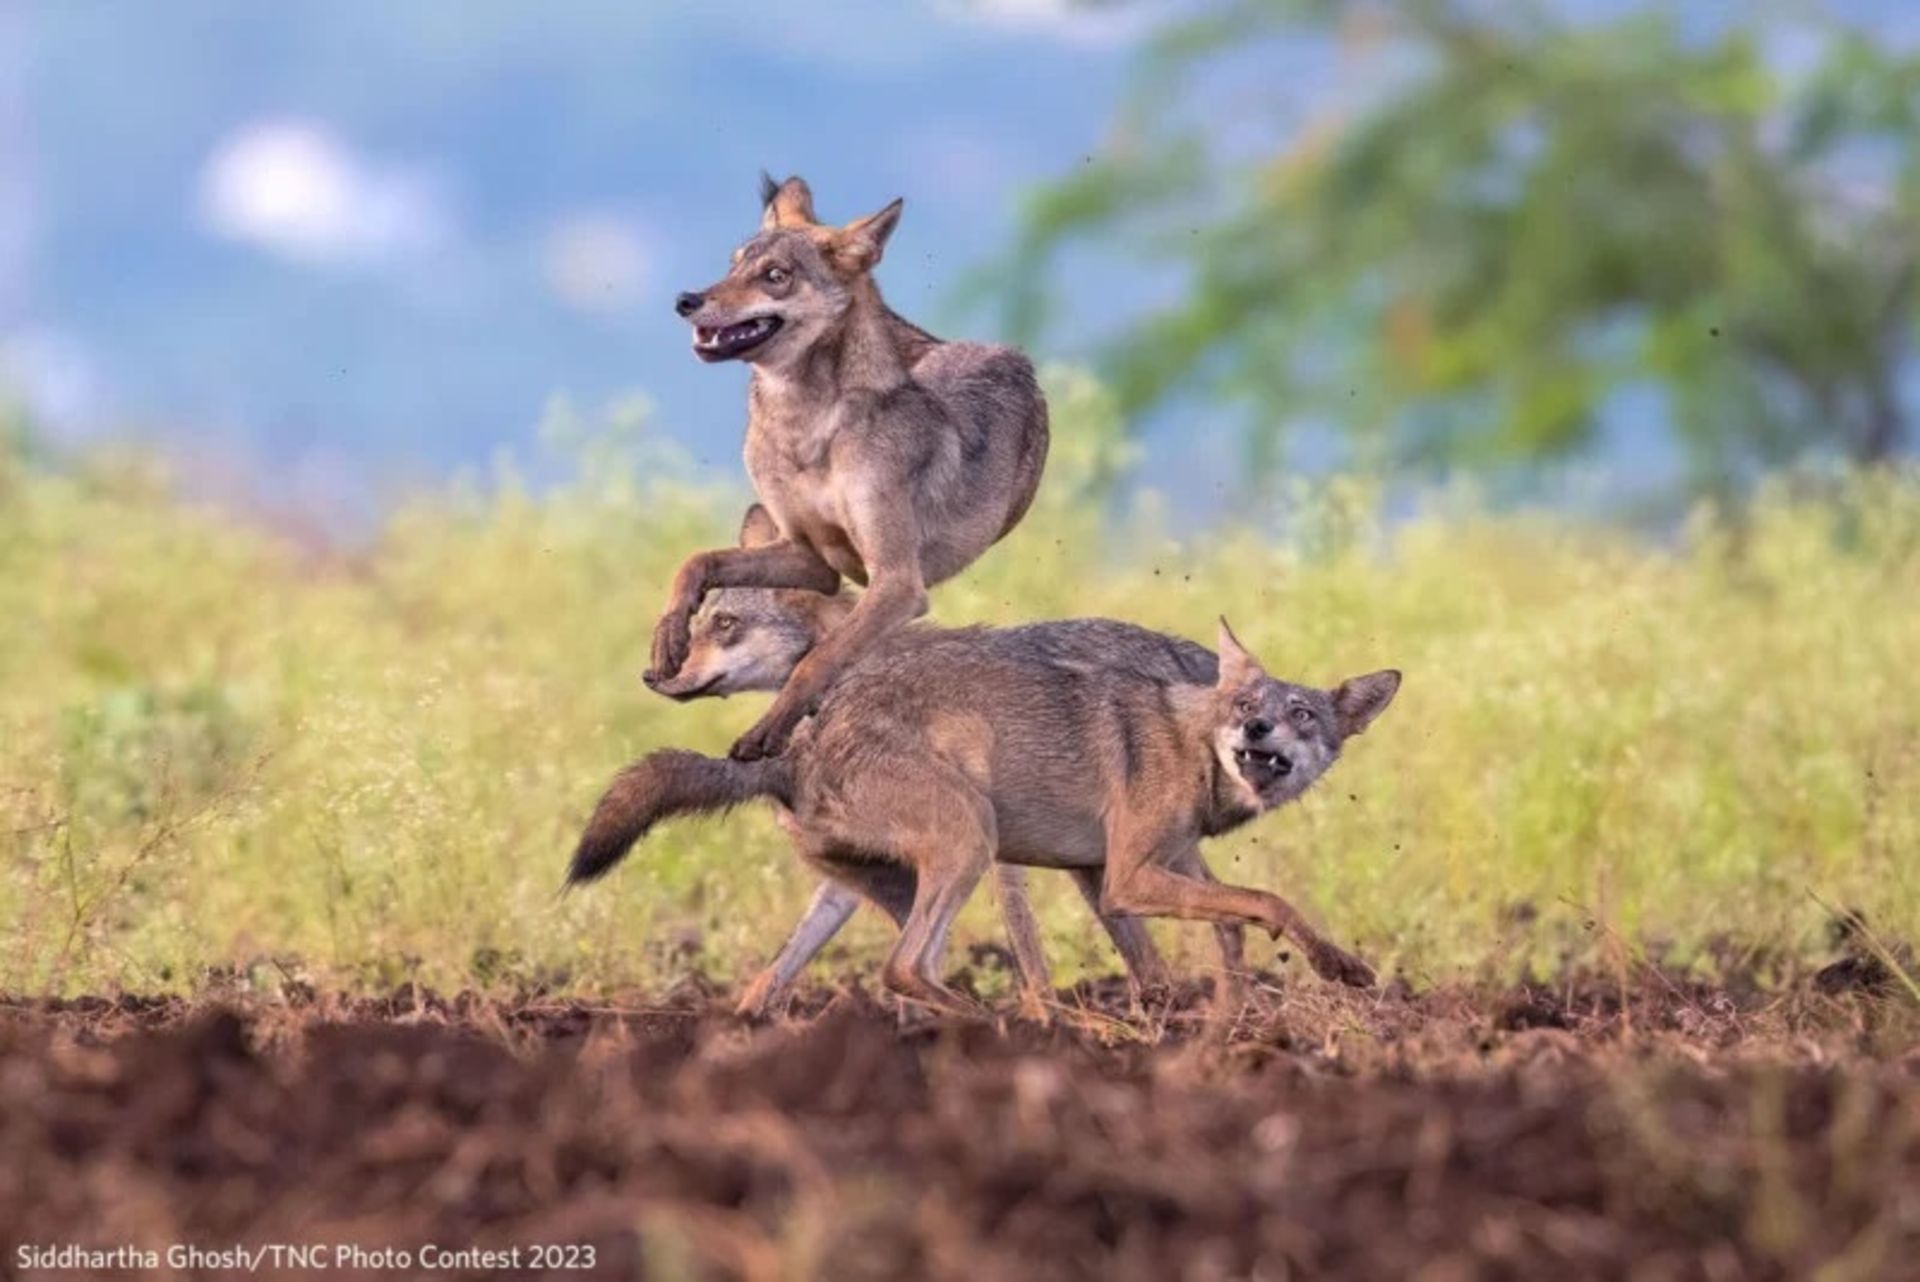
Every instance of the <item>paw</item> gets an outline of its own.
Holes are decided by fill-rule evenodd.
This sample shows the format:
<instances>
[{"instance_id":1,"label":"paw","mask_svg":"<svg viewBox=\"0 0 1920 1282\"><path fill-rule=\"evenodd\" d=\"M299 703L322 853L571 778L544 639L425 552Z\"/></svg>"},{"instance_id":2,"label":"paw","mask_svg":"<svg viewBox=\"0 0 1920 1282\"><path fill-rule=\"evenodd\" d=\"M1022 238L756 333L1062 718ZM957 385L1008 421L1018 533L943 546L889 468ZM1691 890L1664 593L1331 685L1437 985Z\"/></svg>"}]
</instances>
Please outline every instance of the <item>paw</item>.
<instances>
[{"instance_id":1,"label":"paw","mask_svg":"<svg viewBox=\"0 0 1920 1282\"><path fill-rule=\"evenodd\" d=\"M729 755L735 761L748 762L778 755L784 750L791 735L792 724L784 718L777 718L770 715L743 734L730 748Z\"/></svg>"},{"instance_id":2,"label":"paw","mask_svg":"<svg viewBox=\"0 0 1920 1282\"><path fill-rule=\"evenodd\" d=\"M658 621L653 637L649 667L643 678L649 685L668 680L677 675L689 654L691 641L689 614L680 610L671 610Z\"/></svg>"},{"instance_id":3,"label":"paw","mask_svg":"<svg viewBox=\"0 0 1920 1282\"><path fill-rule=\"evenodd\" d=\"M1053 1020L1053 1014L1045 999L1038 994L1029 992L1022 995L1018 1009L1018 1019L1044 1027L1051 1027Z\"/></svg>"},{"instance_id":4,"label":"paw","mask_svg":"<svg viewBox=\"0 0 1920 1282\"><path fill-rule=\"evenodd\" d=\"M1330 945L1326 945L1309 953L1309 961L1316 973L1324 979L1358 988L1372 988L1376 979L1373 969L1358 958Z\"/></svg>"},{"instance_id":5,"label":"paw","mask_svg":"<svg viewBox=\"0 0 1920 1282\"><path fill-rule=\"evenodd\" d=\"M745 989L734 1009L734 1014L740 1019L752 1022L764 1021L769 1017L776 986L772 973L768 971L760 974Z\"/></svg>"}]
</instances>

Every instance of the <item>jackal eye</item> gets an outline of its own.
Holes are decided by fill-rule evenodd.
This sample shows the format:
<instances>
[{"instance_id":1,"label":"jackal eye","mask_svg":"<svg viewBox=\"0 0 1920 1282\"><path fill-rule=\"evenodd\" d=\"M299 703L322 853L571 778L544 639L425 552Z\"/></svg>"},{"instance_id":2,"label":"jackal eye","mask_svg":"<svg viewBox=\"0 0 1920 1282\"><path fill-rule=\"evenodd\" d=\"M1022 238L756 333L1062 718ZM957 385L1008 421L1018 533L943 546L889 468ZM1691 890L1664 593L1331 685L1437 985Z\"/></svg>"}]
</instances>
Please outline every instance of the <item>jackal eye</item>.
<instances>
[{"instance_id":1,"label":"jackal eye","mask_svg":"<svg viewBox=\"0 0 1920 1282\"><path fill-rule=\"evenodd\" d=\"M712 626L715 631L723 635L728 635L735 631L738 625L738 619L731 614L722 612L714 615L712 619Z\"/></svg>"},{"instance_id":2,"label":"jackal eye","mask_svg":"<svg viewBox=\"0 0 1920 1282\"><path fill-rule=\"evenodd\" d=\"M784 268L778 265L771 265L764 271L763 277L767 284L776 287L784 286L790 279L790 273Z\"/></svg>"},{"instance_id":3,"label":"jackal eye","mask_svg":"<svg viewBox=\"0 0 1920 1282\"><path fill-rule=\"evenodd\" d=\"M1314 712L1303 704L1290 709L1290 717L1295 724L1303 728L1313 725L1316 719Z\"/></svg>"},{"instance_id":4,"label":"jackal eye","mask_svg":"<svg viewBox=\"0 0 1920 1282\"><path fill-rule=\"evenodd\" d=\"M1253 699L1243 696L1236 699L1233 706L1235 714L1243 718L1251 717L1257 710L1257 705Z\"/></svg>"}]
</instances>

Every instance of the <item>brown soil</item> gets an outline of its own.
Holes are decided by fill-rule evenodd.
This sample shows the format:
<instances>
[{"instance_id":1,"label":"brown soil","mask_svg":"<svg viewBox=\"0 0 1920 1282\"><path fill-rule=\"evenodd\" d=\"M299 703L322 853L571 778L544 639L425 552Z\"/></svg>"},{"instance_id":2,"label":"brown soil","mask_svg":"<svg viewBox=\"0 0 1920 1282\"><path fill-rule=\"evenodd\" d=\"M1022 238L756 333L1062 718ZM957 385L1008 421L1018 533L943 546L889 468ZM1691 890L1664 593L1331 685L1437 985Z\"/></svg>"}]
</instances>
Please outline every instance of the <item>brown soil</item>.
<instances>
[{"instance_id":1,"label":"brown soil","mask_svg":"<svg viewBox=\"0 0 1920 1282\"><path fill-rule=\"evenodd\" d=\"M536 1275L531 1247L573 1247L588 1276L895 1278L1687 1277L1920 1276L1920 1021L1902 995L1828 976L1773 991L1703 986L1649 971L1634 979L1503 990L1357 994L1268 977L1233 1021L1217 1019L1199 986L1137 1013L1114 982L1069 993L1052 1027L906 1019L856 989L810 989L786 1021L750 1030L726 1014L723 995L687 989L650 1002L444 1000L412 991L375 1001L311 995L238 1007L136 999L0 1003L0 1275L86 1277L93 1270L34 1272L21 1248L130 1246L164 1253L286 1243L326 1251L327 1277L426 1275L423 1247L521 1249L519 1268L434 1271L433 1276ZM339 1244L407 1252L393 1268L333 1255ZM255 1275L307 1276L285 1255ZM236 1277L204 1264L182 1275Z\"/></svg>"}]
</instances>

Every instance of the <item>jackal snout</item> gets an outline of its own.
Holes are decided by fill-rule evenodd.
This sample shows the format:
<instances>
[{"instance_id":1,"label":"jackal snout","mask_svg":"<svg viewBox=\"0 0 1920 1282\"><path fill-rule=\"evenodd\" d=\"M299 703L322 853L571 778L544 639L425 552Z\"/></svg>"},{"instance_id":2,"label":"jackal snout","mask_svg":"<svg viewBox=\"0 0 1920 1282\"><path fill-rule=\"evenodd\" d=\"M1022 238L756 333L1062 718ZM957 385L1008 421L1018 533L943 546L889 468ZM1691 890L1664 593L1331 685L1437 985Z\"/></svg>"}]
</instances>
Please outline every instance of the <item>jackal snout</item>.
<instances>
[{"instance_id":1,"label":"jackal snout","mask_svg":"<svg viewBox=\"0 0 1920 1282\"><path fill-rule=\"evenodd\" d=\"M852 607L848 601L800 591L765 589L724 589L710 593L692 622L689 654L679 670L668 678L650 669L643 674L643 682L655 692L680 701L754 691L775 692L782 688L794 669L830 627Z\"/></svg>"},{"instance_id":2,"label":"jackal snout","mask_svg":"<svg viewBox=\"0 0 1920 1282\"><path fill-rule=\"evenodd\" d=\"M642 674L644 684L655 692L680 702L753 691L772 692L781 689L803 657L852 609L855 598L847 592L830 596L799 590L729 587L709 593L691 622L689 652L681 668L670 677L649 669ZM779 531L764 508L756 503L748 510L740 531L739 546L746 548L765 545L779 538Z\"/></svg>"},{"instance_id":3,"label":"jackal snout","mask_svg":"<svg viewBox=\"0 0 1920 1282\"><path fill-rule=\"evenodd\" d=\"M1359 733L1388 705L1399 686L1399 672L1388 670L1352 679L1331 691L1274 679L1239 642L1223 618L1220 623L1217 698L1221 701L1220 722L1213 740L1222 765L1241 781L1257 808L1268 809L1299 797L1334 763L1346 738Z\"/></svg>"},{"instance_id":4,"label":"jackal snout","mask_svg":"<svg viewBox=\"0 0 1920 1282\"><path fill-rule=\"evenodd\" d=\"M674 312L694 326L693 348L702 361L738 360L779 365L829 332L850 305L857 282L878 264L901 212L902 201L896 200L878 212L836 228L815 221L810 190L797 176L777 185L763 175L761 231L735 250L728 275L705 289L678 293Z\"/></svg>"}]
</instances>

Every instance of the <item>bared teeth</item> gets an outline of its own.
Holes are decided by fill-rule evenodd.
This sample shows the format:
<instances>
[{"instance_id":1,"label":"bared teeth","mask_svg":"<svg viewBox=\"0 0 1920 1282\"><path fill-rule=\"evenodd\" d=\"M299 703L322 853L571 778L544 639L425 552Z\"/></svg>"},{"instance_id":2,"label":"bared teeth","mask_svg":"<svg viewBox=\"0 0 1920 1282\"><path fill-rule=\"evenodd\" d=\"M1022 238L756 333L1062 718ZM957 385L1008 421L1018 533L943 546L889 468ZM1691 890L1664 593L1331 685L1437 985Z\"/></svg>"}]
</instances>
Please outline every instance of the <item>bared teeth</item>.
<instances>
[{"instance_id":1,"label":"bared teeth","mask_svg":"<svg viewBox=\"0 0 1920 1282\"><path fill-rule=\"evenodd\" d=\"M721 327L695 327L694 344L698 348L710 350L728 348L736 344L747 343L760 339L777 329L779 322L773 317L758 317Z\"/></svg>"}]
</instances>

